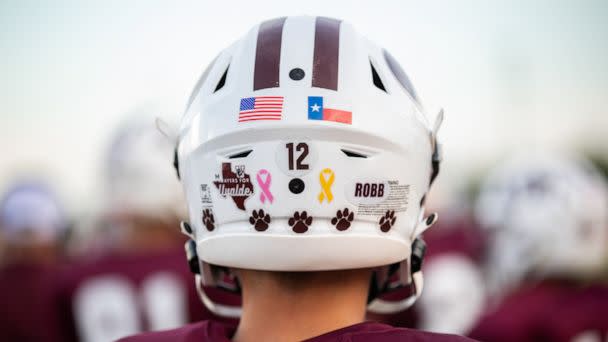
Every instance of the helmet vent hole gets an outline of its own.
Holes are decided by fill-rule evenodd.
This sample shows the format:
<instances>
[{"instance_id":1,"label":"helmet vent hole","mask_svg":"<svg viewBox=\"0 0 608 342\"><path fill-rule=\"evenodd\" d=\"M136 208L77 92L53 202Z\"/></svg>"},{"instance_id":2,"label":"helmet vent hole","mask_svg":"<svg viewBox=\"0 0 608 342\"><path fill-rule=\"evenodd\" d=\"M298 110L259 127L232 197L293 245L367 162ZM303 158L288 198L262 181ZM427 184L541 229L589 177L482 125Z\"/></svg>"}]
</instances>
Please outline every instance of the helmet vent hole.
<instances>
[{"instance_id":1,"label":"helmet vent hole","mask_svg":"<svg viewBox=\"0 0 608 342\"><path fill-rule=\"evenodd\" d=\"M343 149L340 150L347 156L353 158L366 158L369 156L360 153L347 150Z\"/></svg>"},{"instance_id":2,"label":"helmet vent hole","mask_svg":"<svg viewBox=\"0 0 608 342\"><path fill-rule=\"evenodd\" d=\"M227 75L229 68L229 66L228 66L220 79L214 91L214 93L218 91L219 90L224 87L226 81Z\"/></svg>"},{"instance_id":3,"label":"helmet vent hole","mask_svg":"<svg viewBox=\"0 0 608 342\"><path fill-rule=\"evenodd\" d=\"M385 92L387 92L385 87L373 64L370 62L371 69L372 73L373 82L376 87L381 90Z\"/></svg>"},{"instance_id":4,"label":"helmet vent hole","mask_svg":"<svg viewBox=\"0 0 608 342\"><path fill-rule=\"evenodd\" d=\"M231 159L235 159L244 158L248 156L252 151L253 150L246 150L248 151L243 151L229 156L228 158Z\"/></svg>"},{"instance_id":5,"label":"helmet vent hole","mask_svg":"<svg viewBox=\"0 0 608 342\"><path fill-rule=\"evenodd\" d=\"M304 70L303 70L300 68L293 68L289 73L289 77L293 80L301 80L304 78L305 74Z\"/></svg>"}]
</instances>

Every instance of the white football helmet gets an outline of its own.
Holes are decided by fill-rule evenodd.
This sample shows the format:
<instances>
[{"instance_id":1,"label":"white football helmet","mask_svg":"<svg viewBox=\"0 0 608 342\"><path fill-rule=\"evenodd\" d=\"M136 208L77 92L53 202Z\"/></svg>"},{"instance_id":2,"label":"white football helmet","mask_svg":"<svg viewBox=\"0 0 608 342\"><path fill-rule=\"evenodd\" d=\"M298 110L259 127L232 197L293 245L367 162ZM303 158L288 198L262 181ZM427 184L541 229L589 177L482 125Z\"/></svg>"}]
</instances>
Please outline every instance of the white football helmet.
<instances>
[{"instance_id":1,"label":"white football helmet","mask_svg":"<svg viewBox=\"0 0 608 342\"><path fill-rule=\"evenodd\" d=\"M106 202L106 213L112 215L134 214L149 217L165 218L172 219L185 217L185 206L183 192L178 180L176 180L174 170L168 167L173 159L174 149L173 142L161 133L156 127L153 113L133 115L121 124L114 135L106 157L105 169L107 195Z\"/></svg>"},{"instance_id":2,"label":"white football helmet","mask_svg":"<svg viewBox=\"0 0 608 342\"><path fill-rule=\"evenodd\" d=\"M406 75L389 53L370 42L346 23L332 18L302 16L268 20L254 27L245 36L219 54L203 74L192 94L180 128L177 150L177 164L188 202L190 224L184 224L183 229L196 243L189 250L201 260L203 284L209 285L216 281L208 265L276 271L319 271L383 266L402 262L403 284L411 284L409 263L414 239L436 220L436 215L424 217L424 199L439 168L440 155L436 137L442 114L433 128L428 124L416 94ZM400 305L371 304L378 311L401 310L414 301ZM383 290L390 275L377 273L378 287Z\"/></svg>"},{"instance_id":3,"label":"white football helmet","mask_svg":"<svg viewBox=\"0 0 608 342\"><path fill-rule=\"evenodd\" d=\"M47 243L56 243L66 233L68 226L66 215L58 199L49 187L39 181L23 181L15 184L7 190L0 203L0 233L5 240L17 244L25 244L42 242Z\"/></svg>"},{"instance_id":4,"label":"white football helmet","mask_svg":"<svg viewBox=\"0 0 608 342\"><path fill-rule=\"evenodd\" d=\"M490 285L492 292L501 292L517 284L526 276L544 277L549 276L586 277L598 271L608 259L608 192L606 182L595 168L587 161L570 159L543 153L517 156L492 172L482 187L476 206L476 215L479 221L490 233L489 259Z\"/></svg>"},{"instance_id":5,"label":"white football helmet","mask_svg":"<svg viewBox=\"0 0 608 342\"><path fill-rule=\"evenodd\" d=\"M469 257L459 253L446 253L434 257L425 263L424 273L427 286L416 307L420 313L420 328L427 331L467 335L479 318L484 308L485 302L485 289L481 271Z\"/></svg>"}]
</instances>

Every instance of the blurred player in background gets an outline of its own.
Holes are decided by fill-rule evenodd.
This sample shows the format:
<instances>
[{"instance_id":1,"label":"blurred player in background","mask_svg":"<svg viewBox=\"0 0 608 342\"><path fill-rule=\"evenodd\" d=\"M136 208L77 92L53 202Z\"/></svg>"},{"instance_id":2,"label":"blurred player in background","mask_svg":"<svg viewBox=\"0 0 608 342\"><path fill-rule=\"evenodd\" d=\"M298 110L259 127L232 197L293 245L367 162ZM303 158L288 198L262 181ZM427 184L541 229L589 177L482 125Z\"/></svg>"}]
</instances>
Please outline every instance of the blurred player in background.
<instances>
[{"instance_id":1,"label":"blurred player in background","mask_svg":"<svg viewBox=\"0 0 608 342\"><path fill-rule=\"evenodd\" d=\"M500 167L489 176L481 191L476 210L480 221L488 231L490 238L487 263L488 286L495 300L470 336L486 341L606 341L608 336L608 285L601 282L601 275L608 262L608 191L605 181L588 162L544 154L537 154L516 157Z\"/></svg>"},{"instance_id":2,"label":"blurred player in background","mask_svg":"<svg viewBox=\"0 0 608 342\"><path fill-rule=\"evenodd\" d=\"M78 242L91 249L81 248L79 260L62 277L58 295L58 316L65 318L61 324L63 333L61 338L68 341L108 341L137 332L175 327L194 320L205 318L205 312L195 291L193 282L184 255L184 239L179 230L179 221L185 211L182 191L171 166L174 151L173 143L155 127L154 117L145 115L129 119L119 129L112 141L105 163L105 187L107 191L106 204L100 218L97 231L93 231L90 238Z\"/></svg>"},{"instance_id":3,"label":"blurred player in background","mask_svg":"<svg viewBox=\"0 0 608 342\"><path fill-rule=\"evenodd\" d=\"M2 245L0 253L0 341L52 341L56 335L52 297L52 285L56 279L58 263L62 258L62 247L68 228L67 218L56 196L47 185L37 181L15 183L4 195L0 202L0 238Z\"/></svg>"},{"instance_id":4,"label":"blurred player in background","mask_svg":"<svg viewBox=\"0 0 608 342\"><path fill-rule=\"evenodd\" d=\"M113 138L104 165L104 180L106 194L105 207L101 217L105 224L105 236L111 239L105 248L127 251L132 250L145 252L171 249L180 244L183 240L179 233L179 221L185 214L185 205L182 192L171 168L165 163L172 160L173 154L172 142L155 127L155 117L140 115L128 119L119 128Z\"/></svg>"},{"instance_id":5,"label":"blurred player in background","mask_svg":"<svg viewBox=\"0 0 608 342\"><path fill-rule=\"evenodd\" d=\"M459 203L449 210L439 211L444 213L436 229L430 230L425 234L425 240L429 246L423 267L426 283L425 290L418 303L413 307L419 315L418 328L429 331L467 335L479 318L483 310L486 299L486 292L482 270L482 257L486 242L484 235L475 222L469 209L470 205L465 205L469 202L464 196L459 196L455 202Z\"/></svg>"},{"instance_id":6,"label":"blurred player in background","mask_svg":"<svg viewBox=\"0 0 608 342\"><path fill-rule=\"evenodd\" d=\"M204 303L215 312L242 313L238 327L206 321L163 332L144 334L125 339L148 341L338 341L452 341L468 338L419 331L364 321L367 304L379 311L392 307L404 310L421 294L423 281L420 269L425 247L419 235L436 222L437 214L425 215L425 196L438 173L441 156L436 134L443 118L440 112L433 126L428 122L408 77L391 55L359 34L350 24L327 17L283 17L262 22L220 54L205 71L194 90L181 124L177 147L177 167L188 199L189 221L182 226L189 238L189 255L198 283L243 292L243 307L220 306L208 299ZM404 287L409 288L409 295L391 303L377 300L380 294Z\"/></svg>"}]
</instances>

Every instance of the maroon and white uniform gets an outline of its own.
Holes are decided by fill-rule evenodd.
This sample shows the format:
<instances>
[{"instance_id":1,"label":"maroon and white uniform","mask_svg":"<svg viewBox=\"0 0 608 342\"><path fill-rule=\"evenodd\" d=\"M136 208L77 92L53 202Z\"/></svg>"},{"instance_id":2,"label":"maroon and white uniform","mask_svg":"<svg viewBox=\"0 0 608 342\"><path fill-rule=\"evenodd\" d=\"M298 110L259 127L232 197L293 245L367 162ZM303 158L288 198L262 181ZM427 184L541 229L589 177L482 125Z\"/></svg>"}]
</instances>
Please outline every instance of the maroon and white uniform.
<instances>
[{"instance_id":1,"label":"maroon and white uniform","mask_svg":"<svg viewBox=\"0 0 608 342\"><path fill-rule=\"evenodd\" d=\"M564 283L546 282L538 285L520 289L504 299L498 308L484 315L477 327L473 330L470 336L480 340L493 342L508 341L593 341L608 341L608 286L595 285L586 287L578 287Z\"/></svg>"},{"instance_id":2,"label":"maroon and white uniform","mask_svg":"<svg viewBox=\"0 0 608 342\"><path fill-rule=\"evenodd\" d=\"M15 264L0 270L0 341L58 341L57 326L54 320L52 286L55 280L56 269L50 266L36 265Z\"/></svg>"},{"instance_id":3,"label":"maroon and white uniform","mask_svg":"<svg viewBox=\"0 0 608 342\"><path fill-rule=\"evenodd\" d=\"M108 255L98 259L81 263L73 266L62 276L57 301L58 316L64 318L61 322L63 341L107 341L144 331L174 328L190 322L206 319L215 318L201 303L194 287L194 278L187 267L183 248L152 254ZM225 298L215 299L221 302L226 302ZM238 299L228 298L228 301Z\"/></svg>"},{"instance_id":4,"label":"maroon and white uniform","mask_svg":"<svg viewBox=\"0 0 608 342\"><path fill-rule=\"evenodd\" d=\"M309 342L327 342L331 341L352 342L367 342L380 341L384 342L399 341L416 341L420 342L429 341L472 341L471 339L455 335L441 334L432 333L404 328L397 328L384 324L372 322L364 322L343 328L306 340ZM135 342L139 341L154 342L176 342L180 341L184 342L205 341L229 342L234 334L236 329L235 327L226 325L212 321L206 321L185 326L177 329L159 332L147 333L122 339L121 342Z\"/></svg>"}]
</instances>

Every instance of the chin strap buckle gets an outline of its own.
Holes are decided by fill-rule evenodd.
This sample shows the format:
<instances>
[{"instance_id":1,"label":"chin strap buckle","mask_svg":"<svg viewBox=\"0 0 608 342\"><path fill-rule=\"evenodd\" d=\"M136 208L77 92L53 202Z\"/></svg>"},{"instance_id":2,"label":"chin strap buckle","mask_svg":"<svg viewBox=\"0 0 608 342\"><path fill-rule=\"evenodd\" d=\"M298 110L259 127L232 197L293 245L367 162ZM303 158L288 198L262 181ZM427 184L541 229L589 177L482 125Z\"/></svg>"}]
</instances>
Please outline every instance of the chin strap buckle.
<instances>
[{"instance_id":1,"label":"chin strap buckle","mask_svg":"<svg viewBox=\"0 0 608 342\"><path fill-rule=\"evenodd\" d=\"M380 314L394 314L405 310L412 306L422 293L424 282L421 268L426 249L426 244L421 237L417 237L412 244L410 259L402 262L400 268L402 283L407 285L411 290L411 295L399 301L389 301L379 298L374 299L368 306L368 310L373 313Z\"/></svg>"},{"instance_id":2,"label":"chin strap buckle","mask_svg":"<svg viewBox=\"0 0 608 342\"><path fill-rule=\"evenodd\" d=\"M239 306L233 306L220 304L215 302L208 297L204 291L203 286L203 281L200 274L195 274L195 283L196 289L200 299L203 303L207 309L216 315L223 317L232 318L240 318L243 309Z\"/></svg>"},{"instance_id":3,"label":"chin strap buckle","mask_svg":"<svg viewBox=\"0 0 608 342\"><path fill-rule=\"evenodd\" d=\"M185 249L189 268L195 277L195 287L199 297L203 304L213 313L221 317L234 318L240 318L243 309L239 306L233 306L220 304L213 301L205 292L203 286L214 286L219 285L220 288L224 288L221 284L217 284L216 277L212 268L212 266L199 260L196 249L196 242L190 238L185 244ZM240 285L236 282L234 292L240 291ZM190 227L182 221L182 230L185 226Z\"/></svg>"},{"instance_id":4,"label":"chin strap buckle","mask_svg":"<svg viewBox=\"0 0 608 342\"><path fill-rule=\"evenodd\" d=\"M420 236L413 241L412 247L411 260L410 264L411 274L413 275L416 273L421 272L422 268L423 261L426 251L427 246L424 240Z\"/></svg>"},{"instance_id":5,"label":"chin strap buckle","mask_svg":"<svg viewBox=\"0 0 608 342\"><path fill-rule=\"evenodd\" d=\"M202 274L201 273L198 256L197 257L196 247L196 243L194 240L190 239L185 243L185 249L187 258L187 262L190 270L193 274L198 275Z\"/></svg>"}]
</instances>

